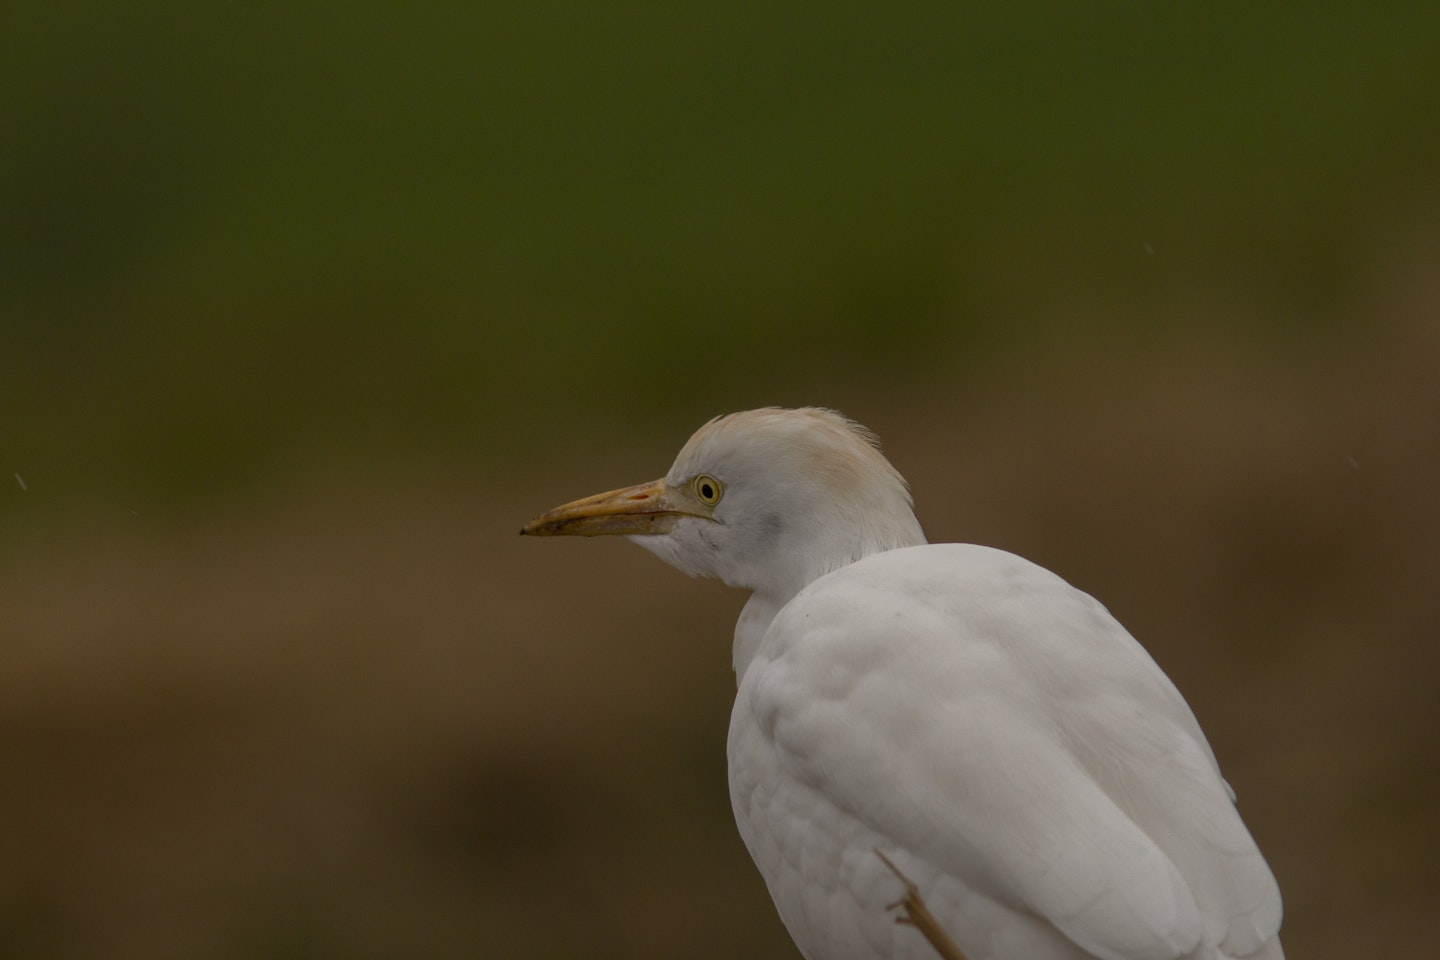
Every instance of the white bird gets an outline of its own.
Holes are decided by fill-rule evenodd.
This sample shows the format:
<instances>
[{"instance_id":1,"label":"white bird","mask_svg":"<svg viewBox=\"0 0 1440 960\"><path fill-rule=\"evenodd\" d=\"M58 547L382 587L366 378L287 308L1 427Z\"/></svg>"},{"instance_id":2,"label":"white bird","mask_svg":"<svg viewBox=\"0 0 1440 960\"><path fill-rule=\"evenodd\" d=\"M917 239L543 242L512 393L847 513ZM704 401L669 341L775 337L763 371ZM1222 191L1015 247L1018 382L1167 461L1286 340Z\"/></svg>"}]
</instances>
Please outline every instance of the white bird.
<instances>
[{"instance_id":1,"label":"white bird","mask_svg":"<svg viewBox=\"0 0 1440 960\"><path fill-rule=\"evenodd\" d=\"M535 536L623 534L689 575L709 576L752 592L734 631L734 663L738 684L728 740L730 792L738 827L790 934L808 960L934 959L934 948L913 926L897 924L893 907L905 892L889 858L968 960L1281 958L1279 887L1236 809L1211 749L1184 698L1136 640L1094 599L1020 556L979 545L926 543L906 484L865 429L829 410L769 408L715 418L694 434L662 480L574 501L540 516L521 531Z\"/></svg>"}]
</instances>

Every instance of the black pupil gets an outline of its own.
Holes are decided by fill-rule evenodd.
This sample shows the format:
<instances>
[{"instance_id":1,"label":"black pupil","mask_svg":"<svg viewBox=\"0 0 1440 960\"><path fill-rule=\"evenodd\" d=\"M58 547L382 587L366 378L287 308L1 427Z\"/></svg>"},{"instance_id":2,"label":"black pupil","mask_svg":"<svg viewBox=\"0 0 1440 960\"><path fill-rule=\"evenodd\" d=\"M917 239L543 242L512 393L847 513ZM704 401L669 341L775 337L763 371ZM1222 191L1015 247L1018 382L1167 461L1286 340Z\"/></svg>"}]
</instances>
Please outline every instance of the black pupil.
<instances>
[{"instance_id":1,"label":"black pupil","mask_svg":"<svg viewBox=\"0 0 1440 960\"><path fill-rule=\"evenodd\" d=\"M702 483L701 488L701 494L703 498L708 499L713 498L713 487L708 483Z\"/></svg>"}]
</instances>

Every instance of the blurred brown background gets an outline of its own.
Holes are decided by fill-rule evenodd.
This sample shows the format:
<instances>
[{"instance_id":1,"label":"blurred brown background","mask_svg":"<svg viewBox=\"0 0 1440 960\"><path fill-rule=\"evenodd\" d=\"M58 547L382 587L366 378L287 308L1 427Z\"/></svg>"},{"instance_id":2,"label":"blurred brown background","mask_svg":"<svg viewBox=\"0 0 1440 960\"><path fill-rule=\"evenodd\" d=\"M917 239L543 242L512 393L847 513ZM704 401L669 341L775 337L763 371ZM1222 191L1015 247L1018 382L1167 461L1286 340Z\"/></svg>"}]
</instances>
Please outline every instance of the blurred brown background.
<instances>
[{"instance_id":1,"label":"blurred brown background","mask_svg":"<svg viewBox=\"0 0 1440 960\"><path fill-rule=\"evenodd\" d=\"M0 20L0 725L0 958L795 957L730 821L724 769L731 626L744 598L714 583L689 581L625 543L521 541L518 525L561 500L661 475L691 430L715 413L772 403L833 405L877 430L913 489L930 539L980 541L1025 554L1102 599L1154 654L1195 707L1286 897L1285 943L1292 957L1432 957L1440 940L1440 219L1440 6L1261 12L1247 6L1084 12L1059 4L985 13L620 4L582 13L560 5L361 7L313 2L282 6L34 5Z\"/></svg>"}]
</instances>

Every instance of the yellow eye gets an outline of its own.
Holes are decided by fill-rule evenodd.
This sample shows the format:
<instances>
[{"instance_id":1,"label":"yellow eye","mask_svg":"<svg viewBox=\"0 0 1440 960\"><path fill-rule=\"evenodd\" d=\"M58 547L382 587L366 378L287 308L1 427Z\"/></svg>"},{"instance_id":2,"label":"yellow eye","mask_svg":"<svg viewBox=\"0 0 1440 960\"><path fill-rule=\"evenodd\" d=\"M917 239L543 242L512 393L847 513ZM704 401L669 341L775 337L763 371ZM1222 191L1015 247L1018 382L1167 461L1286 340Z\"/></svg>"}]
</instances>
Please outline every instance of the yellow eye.
<instances>
[{"instance_id":1,"label":"yellow eye","mask_svg":"<svg viewBox=\"0 0 1440 960\"><path fill-rule=\"evenodd\" d=\"M719 503L724 491L724 486L715 478L708 475L698 475L692 481L692 487L696 495L704 504L713 506Z\"/></svg>"}]
</instances>

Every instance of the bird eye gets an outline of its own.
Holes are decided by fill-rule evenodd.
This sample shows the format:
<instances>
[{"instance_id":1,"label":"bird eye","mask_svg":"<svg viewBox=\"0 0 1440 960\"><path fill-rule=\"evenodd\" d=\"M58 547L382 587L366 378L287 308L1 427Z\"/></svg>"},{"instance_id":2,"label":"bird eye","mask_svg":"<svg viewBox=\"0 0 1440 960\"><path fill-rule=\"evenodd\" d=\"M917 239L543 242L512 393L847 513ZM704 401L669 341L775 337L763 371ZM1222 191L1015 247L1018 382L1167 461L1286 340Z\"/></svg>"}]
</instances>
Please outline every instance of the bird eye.
<instances>
[{"instance_id":1,"label":"bird eye","mask_svg":"<svg viewBox=\"0 0 1440 960\"><path fill-rule=\"evenodd\" d=\"M717 505L723 494L723 485L714 477L707 475L697 475L692 482L692 487L697 497L704 503L711 506Z\"/></svg>"}]
</instances>

